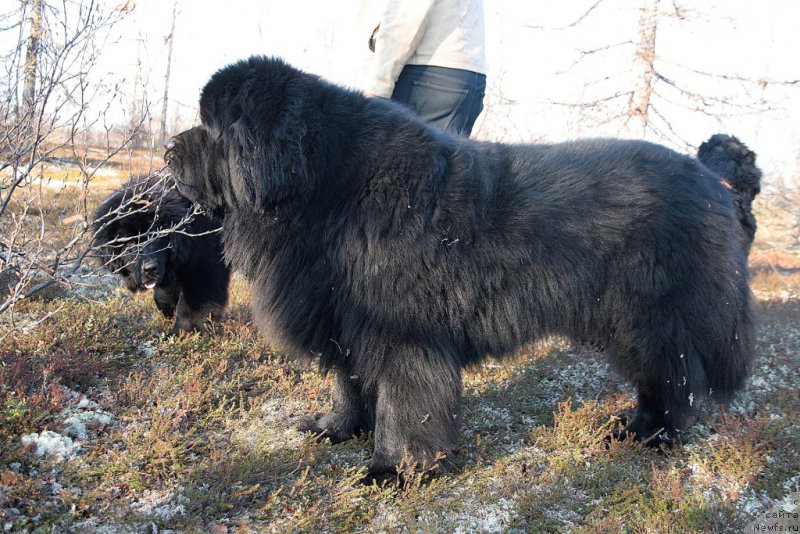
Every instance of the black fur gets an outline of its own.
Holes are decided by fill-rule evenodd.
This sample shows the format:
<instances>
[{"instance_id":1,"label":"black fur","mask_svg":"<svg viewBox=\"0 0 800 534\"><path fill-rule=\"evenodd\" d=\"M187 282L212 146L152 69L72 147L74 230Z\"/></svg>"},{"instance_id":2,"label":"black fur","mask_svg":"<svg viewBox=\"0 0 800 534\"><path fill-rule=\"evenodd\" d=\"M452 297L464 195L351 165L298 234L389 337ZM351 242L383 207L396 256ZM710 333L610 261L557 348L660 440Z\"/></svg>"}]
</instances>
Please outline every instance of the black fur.
<instances>
[{"instance_id":1,"label":"black fur","mask_svg":"<svg viewBox=\"0 0 800 534\"><path fill-rule=\"evenodd\" d=\"M508 145L467 140L429 127L399 106L335 86L273 58L254 57L219 70L204 88L200 102L202 125L175 136L166 157L182 193L224 214L225 258L253 282L253 306L260 328L305 354L318 356L322 370L333 374L333 411L305 421L301 428L325 433L338 442L364 429L375 429L375 447L370 467L373 473L390 471L406 452L421 464L429 464L437 451L451 452L456 444L460 422L461 369L491 356L501 356L545 335L560 334L602 342L614 367L638 388L638 407L626 430L645 440L662 429L675 436L705 394L724 400L742 385L748 371L752 333L746 260L736 241L736 220L728 192L697 160L646 142L604 139L545 145Z\"/></svg>"},{"instance_id":2,"label":"black fur","mask_svg":"<svg viewBox=\"0 0 800 534\"><path fill-rule=\"evenodd\" d=\"M715 134L702 144L698 151L697 157L705 166L719 176L725 186L730 189L737 212L741 228L740 237L740 244L748 255L755 236L757 226L755 217L752 211L752 203L755 197L760 191L760 184L762 173L756 164L756 154L736 137L723 134Z\"/></svg>"},{"instance_id":3,"label":"black fur","mask_svg":"<svg viewBox=\"0 0 800 534\"><path fill-rule=\"evenodd\" d=\"M192 210L192 204L178 193L173 183L153 176L142 179L132 179L104 201L95 212L92 225L93 238L92 246L96 248L104 267L121 277L123 283L132 293L153 288L156 307L166 316L176 318L171 333L201 330L208 316L219 319L227 303L230 271L223 261L220 233L215 231L221 225L204 215L194 216L188 223L182 222Z\"/></svg>"}]
</instances>

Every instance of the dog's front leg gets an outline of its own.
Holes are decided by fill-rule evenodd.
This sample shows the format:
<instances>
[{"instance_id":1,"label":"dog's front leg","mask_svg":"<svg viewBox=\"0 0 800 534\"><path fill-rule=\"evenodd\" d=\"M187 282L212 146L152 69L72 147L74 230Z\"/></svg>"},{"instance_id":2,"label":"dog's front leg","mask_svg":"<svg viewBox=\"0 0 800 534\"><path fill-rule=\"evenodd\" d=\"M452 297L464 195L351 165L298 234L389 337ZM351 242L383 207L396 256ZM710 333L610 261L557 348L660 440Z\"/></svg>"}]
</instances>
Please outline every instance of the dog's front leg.
<instances>
[{"instance_id":1,"label":"dog's front leg","mask_svg":"<svg viewBox=\"0 0 800 534\"><path fill-rule=\"evenodd\" d=\"M405 466L415 470L427 471L442 466L456 446L460 424L461 377L460 368L454 355L444 349L405 343L397 343L387 347L386 357L381 359L384 367L378 375L376 387L375 440L374 453L369 468L369 475L375 479L397 474L396 467L405 460L411 462Z\"/></svg>"}]
</instances>

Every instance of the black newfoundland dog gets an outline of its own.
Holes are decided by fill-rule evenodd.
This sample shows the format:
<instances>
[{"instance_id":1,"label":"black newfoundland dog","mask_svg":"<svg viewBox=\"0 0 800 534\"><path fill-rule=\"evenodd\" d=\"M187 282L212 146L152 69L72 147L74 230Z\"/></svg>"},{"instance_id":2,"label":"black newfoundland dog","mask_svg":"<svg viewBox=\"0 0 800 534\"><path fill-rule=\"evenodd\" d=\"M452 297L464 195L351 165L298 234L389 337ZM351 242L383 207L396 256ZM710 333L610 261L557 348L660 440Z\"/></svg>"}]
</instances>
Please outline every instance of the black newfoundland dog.
<instances>
[{"instance_id":1,"label":"black newfoundland dog","mask_svg":"<svg viewBox=\"0 0 800 534\"><path fill-rule=\"evenodd\" d=\"M153 289L155 305L167 317L176 317L171 333L201 331L209 316L218 320L227 303L230 272L223 260L219 229L220 224L203 215L190 216L193 204L180 195L171 181L154 175L143 179L132 179L106 199L95 211L91 228L93 233L92 246L96 249L104 267L120 276L125 286L132 292Z\"/></svg>"},{"instance_id":2,"label":"black newfoundland dog","mask_svg":"<svg viewBox=\"0 0 800 534\"><path fill-rule=\"evenodd\" d=\"M745 254L749 253L757 228L756 220L752 210L752 203L755 197L760 191L760 185L762 173L756 164L756 154L736 137L723 134L715 134L702 144L698 151L697 157L706 167L718 175L724 186L730 190L737 213L740 226L740 233L739 240Z\"/></svg>"},{"instance_id":3,"label":"black newfoundland dog","mask_svg":"<svg viewBox=\"0 0 800 534\"><path fill-rule=\"evenodd\" d=\"M300 429L323 433L335 441L345 440L364 429L374 429L375 446L370 466L371 474L389 473L407 453L420 465L430 465L438 452L452 452L458 438L462 369L489 356L501 356L545 335L561 334L602 344L614 368L637 387L638 403L625 431L649 442L675 439L703 396L727 400L745 381L751 355L752 328L746 259L737 242L737 222L730 196L719 180L695 159L650 143L607 139L543 145L509 145L467 140L431 128L397 105L333 85L272 58L254 57L219 70L204 88L200 103L202 125L177 135L165 156L183 195L224 215L223 236L226 260L253 282L253 307L260 328L303 354L318 356L322 371L333 374L333 405L330 413L305 420Z\"/></svg>"}]
</instances>

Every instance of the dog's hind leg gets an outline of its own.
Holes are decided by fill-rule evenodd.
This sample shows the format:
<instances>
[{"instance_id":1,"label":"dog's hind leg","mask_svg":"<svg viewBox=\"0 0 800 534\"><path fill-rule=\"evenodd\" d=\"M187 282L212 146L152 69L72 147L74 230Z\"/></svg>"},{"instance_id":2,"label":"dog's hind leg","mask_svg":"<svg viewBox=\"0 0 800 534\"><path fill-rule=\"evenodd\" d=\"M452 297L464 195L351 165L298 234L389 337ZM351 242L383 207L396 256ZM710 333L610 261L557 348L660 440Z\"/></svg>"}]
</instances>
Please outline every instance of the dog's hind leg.
<instances>
[{"instance_id":1,"label":"dog's hind leg","mask_svg":"<svg viewBox=\"0 0 800 534\"><path fill-rule=\"evenodd\" d=\"M298 431L310 432L321 438L327 437L334 443L342 442L353 437L366 428L367 420L367 406L360 393L361 383L358 376L352 374L337 364L330 372L333 378L332 393L333 406L331 411L326 414L313 417L307 416L302 418L297 424Z\"/></svg>"},{"instance_id":2,"label":"dog's hind leg","mask_svg":"<svg viewBox=\"0 0 800 534\"><path fill-rule=\"evenodd\" d=\"M694 412L706 388L707 378L699 355L687 340L681 343L674 339L662 342L650 344L644 352L634 351L639 357L632 361L637 368L629 377L635 383L637 390L637 405L633 416L626 426L625 433L633 433L636 440L655 446L663 443L669 445L682 441L681 433L687 421ZM649 337L653 340L652 332Z\"/></svg>"},{"instance_id":3,"label":"dog's hind leg","mask_svg":"<svg viewBox=\"0 0 800 534\"><path fill-rule=\"evenodd\" d=\"M684 400L682 395L675 395L679 391L683 392L684 388L680 387L674 388L667 384L657 384L650 382L641 382L636 385L637 389L637 404L632 418L627 424L623 435L632 434L635 440L653 446L657 446L661 444L671 445L682 441L681 435L682 429L689 414L692 410L691 404L694 393L689 392Z\"/></svg>"},{"instance_id":4,"label":"dog's hind leg","mask_svg":"<svg viewBox=\"0 0 800 534\"><path fill-rule=\"evenodd\" d=\"M407 467L424 471L441 466L441 454L447 455L455 448L460 424L461 377L459 364L452 351L406 343L396 343L389 347L382 362L385 367L377 376L376 390L375 435L374 453L370 465L370 476L379 477L396 473L396 466L404 460L410 460L412 464Z\"/></svg>"}]
</instances>

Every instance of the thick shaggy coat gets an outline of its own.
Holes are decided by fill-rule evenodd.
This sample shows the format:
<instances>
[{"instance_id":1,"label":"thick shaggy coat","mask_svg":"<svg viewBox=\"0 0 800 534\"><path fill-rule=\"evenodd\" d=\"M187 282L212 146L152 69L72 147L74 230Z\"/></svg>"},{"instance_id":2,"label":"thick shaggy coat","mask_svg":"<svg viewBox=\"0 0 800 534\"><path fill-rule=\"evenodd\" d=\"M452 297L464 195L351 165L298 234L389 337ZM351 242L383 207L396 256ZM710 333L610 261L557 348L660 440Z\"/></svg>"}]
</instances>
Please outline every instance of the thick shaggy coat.
<instances>
[{"instance_id":1,"label":"thick shaggy coat","mask_svg":"<svg viewBox=\"0 0 800 534\"><path fill-rule=\"evenodd\" d=\"M178 193L173 182L154 176L142 179L135 177L107 198L95 211L92 226L93 235L92 244L96 249L104 267L120 276L124 285L132 292L153 289L155 305L167 317L176 317L171 333L201 330L208 317L219 318L227 303L230 271L223 261L219 224L205 215L196 215L189 219L193 205Z\"/></svg>"},{"instance_id":2,"label":"thick shaggy coat","mask_svg":"<svg viewBox=\"0 0 800 534\"><path fill-rule=\"evenodd\" d=\"M716 134L700 145L697 156L701 163L716 174L722 182L731 192L741 229L740 234L740 243L746 254L748 254L756 233L757 226L755 217L752 211L752 203L755 197L760 191L760 184L762 173L756 164L756 154L736 137L723 134Z\"/></svg>"},{"instance_id":3,"label":"thick shaggy coat","mask_svg":"<svg viewBox=\"0 0 800 534\"><path fill-rule=\"evenodd\" d=\"M254 313L261 329L304 354L318 356L322 369L334 375L332 412L304 422L300 428L327 433L334 441L347 439L362 429L374 429L375 443L370 469L374 473L391 471L406 452L423 465L456 446L460 421L461 369L491 356L501 356L545 335L561 334L602 344L614 368L637 387L639 403L626 429L640 439L679 433L702 396L725 399L741 386L747 374L752 334L746 260L736 241L737 223L728 191L698 160L646 142L600 139L557 144L511 145L464 140L431 128L397 105L333 85L272 58L254 57L219 70L204 88L200 102L202 125L175 136L166 157L183 194L223 214L225 259L252 281Z\"/></svg>"}]
</instances>

